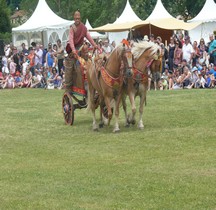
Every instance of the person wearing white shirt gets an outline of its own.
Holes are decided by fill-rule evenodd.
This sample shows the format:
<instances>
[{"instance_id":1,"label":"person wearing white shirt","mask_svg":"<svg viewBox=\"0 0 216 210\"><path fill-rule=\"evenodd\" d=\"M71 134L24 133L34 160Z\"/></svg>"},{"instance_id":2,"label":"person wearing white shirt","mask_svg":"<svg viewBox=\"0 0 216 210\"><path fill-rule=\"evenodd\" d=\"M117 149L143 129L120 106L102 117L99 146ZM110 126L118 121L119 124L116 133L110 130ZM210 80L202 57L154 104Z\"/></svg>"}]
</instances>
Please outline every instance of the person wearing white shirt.
<instances>
[{"instance_id":1,"label":"person wearing white shirt","mask_svg":"<svg viewBox=\"0 0 216 210\"><path fill-rule=\"evenodd\" d=\"M190 43L190 38L191 37L187 36L185 38L185 43L184 43L182 48L183 58L184 59L186 60L188 64L191 64L192 57L194 52L192 45Z\"/></svg>"},{"instance_id":2,"label":"person wearing white shirt","mask_svg":"<svg viewBox=\"0 0 216 210\"><path fill-rule=\"evenodd\" d=\"M103 52L108 55L110 54L112 50L110 46L109 45L109 41L107 40L104 41L104 46L101 48L103 48Z\"/></svg>"},{"instance_id":3,"label":"person wearing white shirt","mask_svg":"<svg viewBox=\"0 0 216 210\"><path fill-rule=\"evenodd\" d=\"M42 62L43 52L40 48L40 45L38 44L36 45L35 56L35 69L40 69L42 65Z\"/></svg>"}]
</instances>

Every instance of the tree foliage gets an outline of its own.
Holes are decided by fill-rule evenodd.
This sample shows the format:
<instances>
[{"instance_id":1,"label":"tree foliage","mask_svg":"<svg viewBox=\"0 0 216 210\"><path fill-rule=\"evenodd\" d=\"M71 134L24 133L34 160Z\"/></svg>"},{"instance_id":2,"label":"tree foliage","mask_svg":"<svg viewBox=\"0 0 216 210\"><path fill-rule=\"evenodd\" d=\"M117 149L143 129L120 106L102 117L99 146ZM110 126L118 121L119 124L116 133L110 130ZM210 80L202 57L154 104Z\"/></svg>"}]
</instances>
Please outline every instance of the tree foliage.
<instances>
[{"instance_id":1,"label":"tree foliage","mask_svg":"<svg viewBox=\"0 0 216 210\"><path fill-rule=\"evenodd\" d=\"M11 32L10 16L10 9L8 8L5 0L0 0L0 33L5 33L9 32L7 33Z\"/></svg>"}]
</instances>

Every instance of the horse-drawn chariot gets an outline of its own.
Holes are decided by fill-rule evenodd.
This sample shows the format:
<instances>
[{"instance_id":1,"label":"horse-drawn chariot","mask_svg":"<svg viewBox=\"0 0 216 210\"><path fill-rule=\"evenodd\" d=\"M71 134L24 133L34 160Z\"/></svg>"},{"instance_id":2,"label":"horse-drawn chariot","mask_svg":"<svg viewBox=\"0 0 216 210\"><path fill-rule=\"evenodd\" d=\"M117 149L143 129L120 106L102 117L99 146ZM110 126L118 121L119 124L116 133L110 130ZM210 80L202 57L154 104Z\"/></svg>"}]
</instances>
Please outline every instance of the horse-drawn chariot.
<instances>
[{"instance_id":1,"label":"horse-drawn chariot","mask_svg":"<svg viewBox=\"0 0 216 210\"><path fill-rule=\"evenodd\" d=\"M135 96L140 96L140 104L139 113L140 111L138 126L142 130L144 127L142 119L143 113L143 106L146 99L146 94L148 83L147 64L154 56L158 51L158 46L152 43L146 42L140 42L138 43L134 43L134 47L132 49L124 44L117 46L113 51L104 65L94 59L91 61L90 59L82 65L82 60L79 61L79 68L74 68L69 65L76 65L69 62L65 61L65 68L67 74L67 69L72 68L77 70L73 72L71 89L65 92L63 96L62 103L63 114L66 124L72 125L74 121L74 111L79 108L80 109L85 108L88 106L92 113L93 119L93 130L98 130L98 126L95 114L95 111L99 105L101 111L100 115L102 123L102 114L107 120L108 126L113 114L113 109L114 107L115 119L115 123L113 132L119 132L119 109L121 101L125 112L126 120L126 124L134 124L136 111L135 100ZM127 112L125 99L127 94L130 100L132 113L128 115ZM82 96L82 101L76 97L77 94ZM86 89L88 84L88 94ZM77 102L74 105L73 101Z\"/></svg>"},{"instance_id":2,"label":"horse-drawn chariot","mask_svg":"<svg viewBox=\"0 0 216 210\"><path fill-rule=\"evenodd\" d=\"M62 107L63 115L65 122L65 124L69 125L73 125L74 121L74 113L76 109L80 109L87 108L88 104L88 84L86 72L88 67L90 66L92 62L91 58L89 58L88 50L86 50L86 46L84 46L81 51L80 54L81 56L77 55L76 58L72 57L72 58L69 57L65 58L65 68L66 74L69 74L68 78L70 81L66 81L70 86L70 88L67 88L63 95L62 100ZM94 98L95 107L97 108L99 105L99 96L97 93ZM107 110L105 104L101 105L101 110L104 116L107 116Z\"/></svg>"}]
</instances>

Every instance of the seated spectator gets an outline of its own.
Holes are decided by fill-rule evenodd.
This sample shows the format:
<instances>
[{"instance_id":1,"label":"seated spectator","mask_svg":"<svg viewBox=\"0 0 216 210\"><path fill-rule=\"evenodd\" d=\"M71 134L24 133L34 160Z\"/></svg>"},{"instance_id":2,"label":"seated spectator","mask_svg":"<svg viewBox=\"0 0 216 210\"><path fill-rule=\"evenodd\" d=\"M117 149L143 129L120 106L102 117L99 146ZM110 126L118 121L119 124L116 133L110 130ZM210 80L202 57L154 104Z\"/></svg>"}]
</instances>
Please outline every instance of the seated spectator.
<instances>
[{"instance_id":1,"label":"seated spectator","mask_svg":"<svg viewBox=\"0 0 216 210\"><path fill-rule=\"evenodd\" d=\"M32 83L32 74L30 70L30 67L28 67L26 73L26 74L23 79L23 81L21 87L30 87Z\"/></svg>"},{"instance_id":2,"label":"seated spectator","mask_svg":"<svg viewBox=\"0 0 216 210\"><path fill-rule=\"evenodd\" d=\"M162 90L167 90L168 88L168 83L164 76L162 76L159 83L159 89Z\"/></svg>"},{"instance_id":3,"label":"seated spectator","mask_svg":"<svg viewBox=\"0 0 216 210\"><path fill-rule=\"evenodd\" d=\"M35 76L32 77L32 81L31 88L37 88L41 87L41 81L42 77L41 72L37 69L35 69Z\"/></svg>"},{"instance_id":4,"label":"seated spectator","mask_svg":"<svg viewBox=\"0 0 216 210\"><path fill-rule=\"evenodd\" d=\"M0 70L0 88L3 88L3 84L4 78L1 68Z\"/></svg>"},{"instance_id":5,"label":"seated spectator","mask_svg":"<svg viewBox=\"0 0 216 210\"><path fill-rule=\"evenodd\" d=\"M15 87L15 81L12 75L10 73L6 78L5 82L4 80L3 89L7 88L12 89L16 88Z\"/></svg>"},{"instance_id":6,"label":"seated spectator","mask_svg":"<svg viewBox=\"0 0 216 210\"><path fill-rule=\"evenodd\" d=\"M17 71L15 77L14 76L15 82L15 87L17 87L21 88L23 79L19 71Z\"/></svg>"},{"instance_id":7,"label":"seated spectator","mask_svg":"<svg viewBox=\"0 0 216 210\"><path fill-rule=\"evenodd\" d=\"M169 70L168 66L165 66L165 70L162 75L164 78L164 79L168 81Z\"/></svg>"},{"instance_id":8,"label":"seated spectator","mask_svg":"<svg viewBox=\"0 0 216 210\"><path fill-rule=\"evenodd\" d=\"M195 65L192 70L191 79L191 83L188 87L188 89L194 88L196 83L197 83L197 82L199 78L198 73L198 69Z\"/></svg>"},{"instance_id":9,"label":"seated spectator","mask_svg":"<svg viewBox=\"0 0 216 210\"><path fill-rule=\"evenodd\" d=\"M180 75L180 71L178 71L180 70L176 71L174 76L173 77L173 82L172 89L175 90L182 89L183 86L182 81L182 75Z\"/></svg>"},{"instance_id":10,"label":"seated spectator","mask_svg":"<svg viewBox=\"0 0 216 210\"><path fill-rule=\"evenodd\" d=\"M182 75L181 81L183 85L183 88L187 88L190 87L191 81L191 74L188 67L186 65L183 70L184 71Z\"/></svg>"},{"instance_id":11,"label":"seated spectator","mask_svg":"<svg viewBox=\"0 0 216 210\"><path fill-rule=\"evenodd\" d=\"M205 82L206 82L204 78L203 77L201 72L198 72L198 79L195 83L194 88L205 88Z\"/></svg>"},{"instance_id":12,"label":"seated spectator","mask_svg":"<svg viewBox=\"0 0 216 210\"><path fill-rule=\"evenodd\" d=\"M61 86L62 78L58 75L57 70L55 67L53 67L52 72L50 76L47 81L47 86L54 86L54 88L60 88Z\"/></svg>"},{"instance_id":13,"label":"seated spectator","mask_svg":"<svg viewBox=\"0 0 216 210\"><path fill-rule=\"evenodd\" d=\"M205 81L205 88L210 88L211 86L211 80L210 75L207 71Z\"/></svg>"}]
</instances>

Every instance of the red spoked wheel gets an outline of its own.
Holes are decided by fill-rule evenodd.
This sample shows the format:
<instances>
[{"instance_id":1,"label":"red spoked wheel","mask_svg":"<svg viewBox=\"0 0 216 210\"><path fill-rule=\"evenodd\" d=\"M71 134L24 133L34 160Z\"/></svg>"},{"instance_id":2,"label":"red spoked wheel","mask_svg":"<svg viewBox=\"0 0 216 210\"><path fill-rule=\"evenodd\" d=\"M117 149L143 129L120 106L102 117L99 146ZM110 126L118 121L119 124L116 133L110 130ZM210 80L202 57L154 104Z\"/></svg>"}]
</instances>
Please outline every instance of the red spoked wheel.
<instances>
[{"instance_id":1,"label":"red spoked wheel","mask_svg":"<svg viewBox=\"0 0 216 210\"><path fill-rule=\"evenodd\" d=\"M74 108L71 94L69 92L65 92L62 99L62 109L65 122L68 125L73 125L74 121Z\"/></svg>"}]
</instances>

